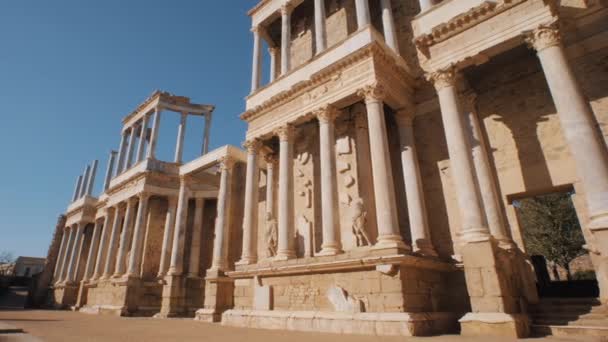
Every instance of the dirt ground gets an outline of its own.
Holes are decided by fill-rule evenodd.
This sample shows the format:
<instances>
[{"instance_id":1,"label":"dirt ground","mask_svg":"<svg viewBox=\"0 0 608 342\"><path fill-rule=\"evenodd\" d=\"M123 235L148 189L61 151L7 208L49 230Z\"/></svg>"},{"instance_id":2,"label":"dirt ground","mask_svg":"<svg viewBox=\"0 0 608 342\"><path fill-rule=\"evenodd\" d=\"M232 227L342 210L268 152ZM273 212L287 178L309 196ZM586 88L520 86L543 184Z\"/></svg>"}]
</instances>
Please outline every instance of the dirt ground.
<instances>
[{"instance_id":1,"label":"dirt ground","mask_svg":"<svg viewBox=\"0 0 608 342\"><path fill-rule=\"evenodd\" d=\"M111 316L101 316L65 311L0 310L0 322L21 328L29 335L18 336L0 335L0 341L22 341L39 340L52 342L87 341L144 341L148 342L163 341L198 341L247 342L313 342L365 342L428 341L432 342L483 341L499 342L511 340L485 337L469 338L457 336L443 336L428 338L383 337L291 332L236 328L200 322L189 319L171 319L123 318ZM530 341L578 341L571 339L544 338L542 339L530 339Z\"/></svg>"}]
</instances>

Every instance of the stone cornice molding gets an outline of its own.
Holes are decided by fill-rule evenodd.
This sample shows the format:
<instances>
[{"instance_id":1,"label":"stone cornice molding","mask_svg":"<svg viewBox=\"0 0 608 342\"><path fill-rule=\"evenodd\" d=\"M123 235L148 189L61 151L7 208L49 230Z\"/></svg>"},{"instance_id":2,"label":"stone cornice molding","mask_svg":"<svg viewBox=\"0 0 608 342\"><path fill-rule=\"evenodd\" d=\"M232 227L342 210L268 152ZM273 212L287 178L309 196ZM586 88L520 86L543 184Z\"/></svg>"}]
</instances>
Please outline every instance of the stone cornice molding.
<instances>
[{"instance_id":1,"label":"stone cornice molding","mask_svg":"<svg viewBox=\"0 0 608 342\"><path fill-rule=\"evenodd\" d=\"M249 154L257 154L259 150L262 145L259 139L254 139L246 140L243 144L243 147L246 149Z\"/></svg>"},{"instance_id":2,"label":"stone cornice molding","mask_svg":"<svg viewBox=\"0 0 608 342\"><path fill-rule=\"evenodd\" d=\"M542 25L535 29L531 31L524 33L526 43L532 48L539 52L547 48L560 45L561 43L561 36L560 31L556 24Z\"/></svg>"},{"instance_id":3,"label":"stone cornice molding","mask_svg":"<svg viewBox=\"0 0 608 342\"><path fill-rule=\"evenodd\" d=\"M260 105L250 109L241 114L240 118L245 121L250 121L255 119L264 114L264 112L272 110L290 101L298 96L319 86L327 82L347 68L366 58L376 58L385 66L390 66L392 73L398 77L400 81L411 86L414 84L414 79L410 77L407 70L397 65L389 54L376 42L353 53L345 58L312 75L309 80L299 82L288 90L278 93Z\"/></svg>"},{"instance_id":4,"label":"stone cornice molding","mask_svg":"<svg viewBox=\"0 0 608 342\"><path fill-rule=\"evenodd\" d=\"M274 134L278 137L280 141L289 141L293 140L294 134L295 131L293 126L289 124L287 124L277 128L274 132Z\"/></svg>"},{"instance_id":5,"label":"stone cornice molding","mask_svg":"<svg viewBox=\"0 0 608 342\"><path fill-rule=\"evenodd\" d=\"M362 98L363 98L365 102L381 102L385 99L386 95L386 91L385 91L383 86L377 83L369 85L362 88L357 91L357 95Z\"/></svg>"},{"instance_id":6,"label":"stone cornice molding","mask_svg":"<svg viewBox=\"0 0 608 342\"><path fill-rule=\"evenodd\" d=\"M330 123L334 121L340 113L340 112L337 108L332 105L327 105L317 110L313 113L316 118L317 118L319 122L324 123Z\"/></svg>"},{"instance_id":7,"label":"stone cornice molding","mask_svg":"<svg viewBox=\"0 0 608 342\"><path fill-rule=\"evenodd\" d=\"M439 70L426 74L427 80L433 84L437 91L439 91L447 87L455 86L457 81L457 70L453 65L445 69Z\"/></svg>"}]
</instances>

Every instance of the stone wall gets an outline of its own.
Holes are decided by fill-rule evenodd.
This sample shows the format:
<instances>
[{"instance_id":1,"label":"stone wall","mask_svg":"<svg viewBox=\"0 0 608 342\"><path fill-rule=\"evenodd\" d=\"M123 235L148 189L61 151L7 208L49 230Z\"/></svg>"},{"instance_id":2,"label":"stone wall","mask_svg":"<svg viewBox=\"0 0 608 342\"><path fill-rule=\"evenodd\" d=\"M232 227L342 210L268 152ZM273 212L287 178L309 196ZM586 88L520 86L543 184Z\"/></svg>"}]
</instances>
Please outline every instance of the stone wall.
<instances>
[{"instance_id":1,"label":"stone wall","mask_svg":"<svg viewBox=\"0 0 608 342\"><path fill-rule=\"evenodd\" d=\"M143 247L142 270L142 279L145 281L151 281L156 280L158 273L160 263L165 221L167 209L167 199L154 197L149 200L149 210L147 220L146 230Z\"/></svg>"}]
</instances>

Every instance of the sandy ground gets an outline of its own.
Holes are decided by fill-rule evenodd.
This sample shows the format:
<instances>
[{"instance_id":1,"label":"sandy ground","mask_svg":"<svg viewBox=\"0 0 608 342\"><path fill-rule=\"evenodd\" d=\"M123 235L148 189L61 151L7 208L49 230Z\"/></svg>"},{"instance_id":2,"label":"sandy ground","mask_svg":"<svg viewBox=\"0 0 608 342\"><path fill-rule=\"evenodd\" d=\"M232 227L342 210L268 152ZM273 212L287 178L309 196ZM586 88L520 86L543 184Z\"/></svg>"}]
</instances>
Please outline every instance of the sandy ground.
<instances>
[{"instance_id":1,"label":"sandy ground","mask_svg":"<svg viewBox=\"0 0 608 342\"><path fill-rule=\"evenodd\" d=\"M28 341L35 340L64 342L75 341L144 341L148 342L163 341L198 341L247 342L273 342L277 341L300 342L365 342L428 341L432 342L483 341L499 342L512 340L506 339L482 337L472 338L466 338L458 336L443 336L427 338L382 337L291 332L279 331L235 328L194 321L190 319L171 319L123 318L111 316L101 316L65 311L0 310L0 321L23 329L27 335L19 336L0 335L0 342L15 341ZM572 339L544 338L542 339L531 339L528 341L578 341Z\"/></svg>"}]
</instances>

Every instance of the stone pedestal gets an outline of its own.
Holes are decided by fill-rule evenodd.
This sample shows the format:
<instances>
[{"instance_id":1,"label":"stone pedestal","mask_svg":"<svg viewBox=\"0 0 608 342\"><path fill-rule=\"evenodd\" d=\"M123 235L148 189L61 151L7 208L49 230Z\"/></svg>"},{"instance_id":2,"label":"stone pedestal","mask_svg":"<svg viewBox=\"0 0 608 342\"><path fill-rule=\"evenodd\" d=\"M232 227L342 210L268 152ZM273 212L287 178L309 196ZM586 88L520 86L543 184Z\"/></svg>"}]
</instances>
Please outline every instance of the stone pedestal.
<instances>
[{"instance_id":1,"label":"stone pedestal","mask_svg":"<svg viewBox=\"0 0 608 342\"><path fill-rule=\"evenodd\" d=\"M77 300L78 292L78 287L76 284L72 284L68 283L69 284L62 284L54 288L54 306L58 309L64 309L69 308L75 305Z\"/></svg>"},{"instance_id":2,"label":"stone pedestal","mask_svg":"<svg viewBox=\"0 0 608 342\"><path fill-rule=\"evenodd\" d=\"M165 283L163 287L161 309L154 317L159 318L180 317L185 315L185 287L186 277L175 275L168 275L164 279Z\"/></svg>"},{"instance_id":3,"label":"stone pedestal","mask_svg":"<svg viewBox=\"0 0 608 342\"><path fill-rule=\"evenodd\" d=\"M200 321L209 322L220 322L221 320L222 313L233 307L233 302L234 280L224 276L220 272L209 270L207 278L205 280L205 292L204 307L196 311L195 319Z\"/></svg>"},{"instance_id":4,"label":"stone pedestal","mask_svg":"<svg viewBox=\"0 0 608 342\"><path fill-rule=\"evenodd\" d=\"M75 309L79 309L86 305L86 300L88 293L88 289L87 285L88 283L84 281L81 281L77 297L76 303L74 306Z\"/></svg>"}]
</instances>

